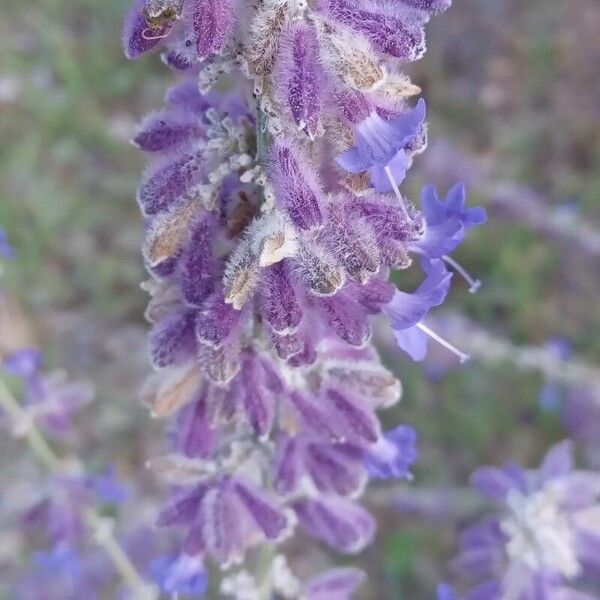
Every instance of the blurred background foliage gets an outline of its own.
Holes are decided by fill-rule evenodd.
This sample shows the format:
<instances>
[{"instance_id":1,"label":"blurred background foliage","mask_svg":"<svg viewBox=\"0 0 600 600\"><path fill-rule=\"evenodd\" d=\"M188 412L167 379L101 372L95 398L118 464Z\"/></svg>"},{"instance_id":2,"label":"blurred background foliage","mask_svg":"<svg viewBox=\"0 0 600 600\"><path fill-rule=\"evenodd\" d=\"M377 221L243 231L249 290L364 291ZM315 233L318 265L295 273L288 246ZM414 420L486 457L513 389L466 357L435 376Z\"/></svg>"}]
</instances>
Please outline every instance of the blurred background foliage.
<instances>
[{"instance_id":1,"label":"blurred background foliage","mask_svg":"<svg viewBox=\"0 0 600 600\"><path fill-rule=\"evenodd\" d=\"M2 280L7 294L22 304L51 363L93 379L97 389L94 417L81 424L83 444L96 460L112 460L124 478L140 472L143 460L163 444L162 428L152 423L138 403L139 389L147 368L143 314L146 297L138 284L145 278L140 256L141 222L133 194L144 161L128 141L138 119L159 104L172 76L155 56L131 64L121 56L120 31L125 4L122 0L39 0L34 3L5 0L0 27L0 222L19 253ZM444 313L460 312L497 339L509 339L515 344L543 344L556 335L567 340L580 358L594 365L600 356L599 250L600 208L600 6L596 0L455 0L455 6L429 26L427 58L408 67L413 79L422 87L429 106L430 149L416 161L405 188L414 200L422 184L429 181L444 189L457 180L467 180L471 201L488 207L491 221L468 238L456 257L484 282L479 294L471 295L457 277ZM448 356L419 367L392 350L384 338L384 358L403 377L404 401L384 418L390 423L409 422L419 429L422 456L411 488L423 490L422 507L429 489L462 489L475 465L511 459L535 463L549 444L566 436L558 414L539 405L542 375L520 372L512 363L477 359L457 369ZM372 577L366 596L379 600L431 597L434 582L448 574L443 564L455 551L455 535L468 499L457 498L454 514L449 506L424 518L421 510L398 508L408 487L402 484L379 509L381 529L376 545L362 559ZM451 338L459 347L468 345L469 327L452 331ZM6 440L0 444L4 457L11 453Z\"/></svg>"}]
</instances>

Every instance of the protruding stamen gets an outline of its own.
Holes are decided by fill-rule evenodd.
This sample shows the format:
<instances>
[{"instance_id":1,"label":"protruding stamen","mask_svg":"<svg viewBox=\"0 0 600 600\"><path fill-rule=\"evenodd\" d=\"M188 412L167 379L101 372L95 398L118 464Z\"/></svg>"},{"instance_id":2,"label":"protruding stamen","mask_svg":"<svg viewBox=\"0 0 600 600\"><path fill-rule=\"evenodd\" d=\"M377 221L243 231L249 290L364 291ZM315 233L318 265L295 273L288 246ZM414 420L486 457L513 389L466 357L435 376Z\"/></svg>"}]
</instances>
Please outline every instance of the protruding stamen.
<instances>
[{"instance_id":1,"label":"protruding stamen","mask_svg":"<svg viewBox=\"0 0 600 600\"><path fill-rule=\"evenodd\" d=\"M460 362L463 363L470 359L470 355L466 354L462 352L449 342L437 334L421 322L418 322L416 326L422 331L440 344L459 357Z\"/></svg>"},{"instance_id":2,"label":"protruding stamen","mask_svg":"<svg viewBox=\"0 0 600 600\"><path fill-rule=\"evenodd\" d=\"M443 260L453 267L465 280L470 286L469 291L471 293L476 293L481 286L481 281L478 279L473 279L469 273L455 260L449 256L443 255Z\"/></svg>"},{"instance_id":3,"label":"protruding stamen","mask_svg":"<svg viewBox=\"0 0 600 600\"><path fill-rule=\"evenodd\" d=\"M386 165L384 169L390 183L399 202L404 215L409 224L413 222L413 221L406 207L406 205L391 171L390 167Z\"/></svg>"}]
</instances>

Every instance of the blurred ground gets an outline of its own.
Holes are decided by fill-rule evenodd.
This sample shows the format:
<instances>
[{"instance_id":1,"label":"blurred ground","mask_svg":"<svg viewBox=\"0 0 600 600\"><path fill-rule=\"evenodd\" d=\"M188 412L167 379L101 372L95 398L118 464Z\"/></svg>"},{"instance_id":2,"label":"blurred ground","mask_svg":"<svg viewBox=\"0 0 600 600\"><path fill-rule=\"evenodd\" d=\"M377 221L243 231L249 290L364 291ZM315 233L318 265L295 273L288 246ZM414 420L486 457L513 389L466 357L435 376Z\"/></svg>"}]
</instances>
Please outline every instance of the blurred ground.
<instances>
[{"instance_id":1,"label":"blurred ground","mask_svg":"<svg viewBox=\"0 0 600 600\"><path fill-rule=\"evenodd\" d=\"M93 379L98 391L94 418L84 423L83 450L116 462L123 476L139 469L148 447L161 446L162 434L136 402L145 370L143 271L139 252L141 225L133 195L143 158L127 143L136 120L159 103L171 76L155 57L128 64L121 55L120 34L123 1L43 0L29 4L6 0L0 27L0 222L18 251L17 259L7 270L2 285L26 307L51 363ZM472 234L456 257L485 283L478 295L470 295L462 282L455 284L447 310L461 312L494 335L510 338L516 344L543 344L554 335L567 339L577 354L592 364L600 358L599 252L596 228L600 229L600 7L596 0L456 0L454 7L429 27L429 54L409 70L429 102L430 150L417 160L407 184L413 199L425 180L445 188L458 179L468 180L472 202L487 205L491 222ZM422 368L387 350L386 359L404 378L404 402L385 417L390 423L409 422L420 430L422 459L414 474L416 487L464 486L472 469L478 464L513 459L535 462L549 444L565 435L557 415L538 406L541 376L518 372L512 364L486 364L476 359L461 369ZM366 597L380 600L431 598L432 583L447 574L442 565L453 552L459 518L450 523L388 508L381 511L382 532L363 560L372 580ZM6 439L0 445L4 457L12 451Z\"/></svg>"}]
</instances>

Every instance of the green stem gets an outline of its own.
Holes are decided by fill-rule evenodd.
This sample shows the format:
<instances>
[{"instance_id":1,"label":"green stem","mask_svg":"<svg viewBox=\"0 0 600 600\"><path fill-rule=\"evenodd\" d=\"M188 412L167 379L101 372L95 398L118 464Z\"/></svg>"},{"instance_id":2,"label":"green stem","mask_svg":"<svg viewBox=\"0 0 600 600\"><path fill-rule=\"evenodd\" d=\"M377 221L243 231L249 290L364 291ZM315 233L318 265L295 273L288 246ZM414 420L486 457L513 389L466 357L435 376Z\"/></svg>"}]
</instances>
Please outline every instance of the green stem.
<instances>
[{"instance_id":1,"label":"green stem","mask_svg":"<svg viewBox=\"0 0 600 600\"><path fill-rule=\"evenodd\" d=\"M272 596L271 565L276 553L276 549L274 544L264 544L260 551L257 562L257 580L259 587L259 595L258 600L271 600Z\"/></svg>"},{"instance_id":2,"label":"green stem","mask_svg":"<svg viewBox=\"0 0 600 600\"><path fill-rule=\"evenodd\" d=\"M43 464L52 472L59 472L61 463L48 444L46 440L33 425L26 430L25 437L33 453L38 459ZM16 400L9 391L4 382L0 380L0 404L13 420L17 424L27 417Z\"/></svg>"},{"instance_id":3,"label":"green stem","mask_svg":"<svg viewBox=\"0 0 600 600\"><path fill-rule=\"evenodd\" d=\"M102 517L94 509L89 509L84 514L84 520L95 541L106 553L123 580L132 591L136 600L151 600L158 597L157 593L154 587L147 584L137 571L135 567L113 535L111 521ZM33 454L51 473L62 474L62 463L60 459L53 451L47 441L32 423L27 429L25 437ZM22 422L27 416L4 382L0 378L0 405L15 423Z\"/></svg>"}]
</instances>

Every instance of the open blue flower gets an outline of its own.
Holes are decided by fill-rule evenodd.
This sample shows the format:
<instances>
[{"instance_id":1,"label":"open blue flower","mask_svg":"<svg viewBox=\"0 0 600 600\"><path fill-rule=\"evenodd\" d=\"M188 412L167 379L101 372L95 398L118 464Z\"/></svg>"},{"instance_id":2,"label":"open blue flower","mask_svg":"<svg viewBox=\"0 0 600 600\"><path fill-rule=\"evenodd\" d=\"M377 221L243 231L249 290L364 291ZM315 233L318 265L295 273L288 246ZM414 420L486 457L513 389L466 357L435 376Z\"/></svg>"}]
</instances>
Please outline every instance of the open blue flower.
<instances>
[{"instance_id":1,"label":"open blue flower","mask_svg":"<svg viewBox=\"0 0 600 600\"><path fill-rule=\"evenodd\" d=\"M371 183L378 192L387 192L392 190L392 185L386 172L386 168L390 169L391 175L397 184L402 182L409 167L411 160L404 148L420 133L425 118L426 110L425 100L420 99L415 107L398 117L389 121L384 120L375 110L364 120L357 125L355 133L357 145L335 158L341 167L352 173L359 173L369 170L371 175Z\"/></svg>"},{"instance_id":2,"label":"open blue flower","mask_svg":"<svg viewBox=\"0 0 600 600\"><path fill-rule=\"evenodd\" d=\"M440 258L456 249L464 239L468 229L484 223L487 219L486 211L480 207L467 208L465 186L459 182L449 190L444 200L440 201L435 187L429 185L424 187L421 194L422 210L425 222L425 231L423 237L413 245L413 250L430 258Z\"/></svg>"},{"instance_id":3,"label":"open blue flower","mask_svg":"<svg viewBox=\"0 0 600 600\"><path fill-rule=\"evenodd\" d=\"M417 459L418 455L416 446L417 438L416 432L411 426L401 425L385 433L376 443L370 447L365 459L365 465L370 477L374 479L384 479L397 478L402 479L411 477L409 469Z\"/></svg>"},{"instance_id":4,"label":"open blue flower","mask_svg":"<svg viewBox=\"0 0 600 600\"><path fill-rule=\"evenodd\" d=\"M414 293L407 293L396 290L393 298L389 304L384 307L385 314L390 318L392 327L398 346L409 354L416 362L424 359L426 352L428 334L424 331L425 327L420 322L432 307L440 305L444 300L449 290L452 274L446 269L442 260L437 259L430 261L424 261L423 266L428 276Z\"/></svg>"}]
</instances>

